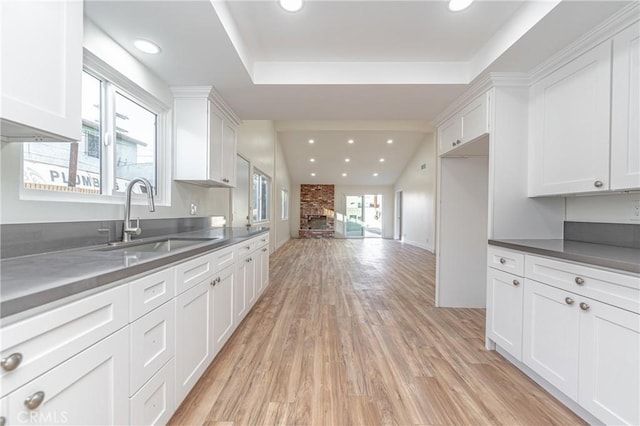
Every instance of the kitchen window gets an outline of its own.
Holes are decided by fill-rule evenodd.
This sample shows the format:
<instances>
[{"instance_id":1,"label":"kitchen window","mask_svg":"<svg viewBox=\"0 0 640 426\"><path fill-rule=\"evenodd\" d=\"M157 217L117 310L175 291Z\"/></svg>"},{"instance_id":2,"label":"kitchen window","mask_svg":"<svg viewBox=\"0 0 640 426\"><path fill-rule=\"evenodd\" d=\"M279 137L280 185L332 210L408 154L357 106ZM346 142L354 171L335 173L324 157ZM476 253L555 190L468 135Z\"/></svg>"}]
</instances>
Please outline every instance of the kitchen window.
<instances>
[{"instance_id":1,"label":"kitchen window","mask_svg":"<svg viewBox=\"0 0 640 426\"><path fill-rule=\"evenodd\" d=\"M269 196L270 192L269 190L270 182L269 177L258 170L254 168L253 181L253 223L264 222L269 221Z\"/></svg>"},{"instance_id":2,"label":"kitchen window","mask_svg":"<svg viewBox=\"0 0 640 426\"><path fill-rule=\"evenodd\" d=\"M24 144L22 161L23 171L23 187L31 196L34 192L51 194L44 197L50 200L60 200L60 192L75 194L68 200L73 201L85 200L92 193L98 202L109 202L103 196L118 196L118 203L129 181L136 177L143 177L149 180L160 203L163 198L163 176L159 173L163 159L162 153L163 129L167 114L166 109L145 92L131 84L126 84L128 91L109 78L109 73L103 65L99 73L85 68L82 77L82 140L71 143L56 143L32 142ZM140 194L145 190L137 184L132 192Z\"/></svg>"}]
</instances>

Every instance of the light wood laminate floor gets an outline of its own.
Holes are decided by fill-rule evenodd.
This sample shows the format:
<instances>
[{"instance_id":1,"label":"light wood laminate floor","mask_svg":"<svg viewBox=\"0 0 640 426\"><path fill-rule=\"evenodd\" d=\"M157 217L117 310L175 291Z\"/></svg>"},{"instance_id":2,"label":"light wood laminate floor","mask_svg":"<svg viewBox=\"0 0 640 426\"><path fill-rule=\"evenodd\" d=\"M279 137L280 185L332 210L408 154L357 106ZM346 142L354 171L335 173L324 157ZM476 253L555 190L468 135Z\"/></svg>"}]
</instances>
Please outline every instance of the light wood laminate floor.
<instances>
[{"instance_id":1,"label":"light wood laminate floor","mask_svg":"<svg viewBox=\"0 0 640 426\"><path fill-rule=\"evenodd\" d=\"M584 424L581 420L499 355L484 349L484 309L443 309L434 307L435 258L428 251L383 239L337 240L292 240L271 256L270 283L262 298L239 327L171 420L172 425L226 424L231 425L335 425L422 424L426 425L491 424Z\"/></svg>"}]
</instances>

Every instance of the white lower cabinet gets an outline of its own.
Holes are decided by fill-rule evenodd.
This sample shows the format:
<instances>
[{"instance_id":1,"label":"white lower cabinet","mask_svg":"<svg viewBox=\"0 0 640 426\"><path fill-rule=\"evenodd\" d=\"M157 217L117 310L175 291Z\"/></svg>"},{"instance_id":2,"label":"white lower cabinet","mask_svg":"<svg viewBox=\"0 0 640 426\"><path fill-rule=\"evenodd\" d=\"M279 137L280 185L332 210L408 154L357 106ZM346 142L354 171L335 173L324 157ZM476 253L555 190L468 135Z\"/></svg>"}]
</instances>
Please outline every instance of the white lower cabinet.
<instances>
[{"instance_id":1,"label":"white lower cabinet","mask_svg":"<svg viewBox=\"0 0 640 426\"><path fill-rule=\"evenodd\" d=\"M487 280L487 327L486 331L488 337L518 360L522 360L523 282L523 278L488 267Z\"/></svg>"},{"instance_id":2,"label":"white lower cabinet","mask_svg":"<svg viewBox=\"0 0 640 426\"><path fill-rule=\"evenodd\" d=\"M250 254L245 257L240 259L236 265L236 272L234 290L235 294L234 301L234 313L237 323L239 324L251 308L256 297L255 290L255 264Z\"/></svg>"},{"instance_id":3,"label":"white lower cabinet","mask_svg":"<svg viewBox=\"0 0 640 426\"><path fill-rule=\"evenodd\" d=\"M163 425L167 423L173 414L176 408L174 388L175 388L175 371L174 360L172 357L131 399L131 425Z\"/></svg>"},{"instance_id":4,"label":"white lower cabinet","mask_svg":"<svg viewBox=\"0 0 640 426\"><path fill-rule=\"evenodd\" d=\"M210 296L210 304L212 308L212 323L210 327L211 336L210 341L211 346L210 351L212 359L220 351L235 329L234 300L235 267L231 265L219 272L209 292Z\"/></svg>"},{"instance_id":5,"label":"white lower cabinet","mask_svg":"<svg viewBox=\"0 0 640 426\"><path fill-rule=\"evenodd\" d=\"M640 317L634 313L595 301L584 300L586 310L581 309L580 320L579 404L607 424L617 424L640 425Z\"/></svg>"},{"instance_id":6,"label":"white lower cabinet","mask_svg":"<svg viewBox=\"0 0 640 426\"><path fill-rule=\"evenodd\" d=\"M211 308L209 296L209 289L212 278L208 278L180 295L176 299L176 340L175 345L176 381L176 406L181 403L206 369L211 359L209 342L210 336Z\"/></svg>"},{"instance_id":7,"label":"white lower cabinet","mask_svg":"<svg viewBox=\"0 0 640 426\"><path fill-rule=\"evenodd\" d=\"M269 247L261 247L256 253L255 257L257 261L256 268L256 292L258 297L260 296L268 284L269 280Z\"/></svg>"},{"instance_id":8,"label":"white lower cabinet","mask_svg":"<svg viewBox=\"0 0 640 426\"><path fill-rule=\"evenodd\" d=\"M130 394L135 393L145 383L164 365L173 358L175 346L174 342L175 332L175 301L171 300L141 318L130 325L131 331L131 361Z\"/></svg>"},{"instance_id":9,"label":"white lower cabinet","mask_svg":"<svg viewBox=\"0 0 640 426\"><path fill-rule=\"evenodd\" d=\"M572 293L526 279L524 297L523 362L542 377L572 399L577 401L577 386L579 351L579 316L578 297Z\"/></svg>"},{"instance_id":10,"label":"white lower cabinet","mask_svg":"<svg viewBox=\"0 0 640 426\"><path fill-rule=\"evenodd\" d=\"M83 351L10 394L6 399L6 411L7 424L59 424L82 425L120 425L129 423L129 400L128 396L129 368L129 329L126 327Z\"/></svg>"}]
</instances>

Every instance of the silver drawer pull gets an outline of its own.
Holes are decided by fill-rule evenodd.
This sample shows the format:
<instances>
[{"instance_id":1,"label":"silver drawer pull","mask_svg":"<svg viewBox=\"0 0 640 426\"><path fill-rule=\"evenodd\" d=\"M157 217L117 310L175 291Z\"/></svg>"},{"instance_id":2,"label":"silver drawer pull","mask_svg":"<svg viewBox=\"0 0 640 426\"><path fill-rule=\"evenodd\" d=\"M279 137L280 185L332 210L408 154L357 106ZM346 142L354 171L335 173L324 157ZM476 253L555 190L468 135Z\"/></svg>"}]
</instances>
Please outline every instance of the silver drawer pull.
<instances>
[{"instance_id":1,"label":"silver drawer pull","mask_svg":"<svg viewBox=\"0 0 640 426\"><path fill-rule=\"evenodd\" d=\"M506 263L506 259L502 258L500 258L499 262L504 265Z\"/></svg>"},{"instance_id":2,"label":"silver drawer pull","mask_svg":"<svg viewBox=\"0 0 640 426\"><path fill-rule=\"evenodd\" d=\"M594 185L596 188L600 188L603 187L603 182L598 180L597 179L594 183Z\"/></svg>"},{"instance_id":3,"label":"silver drawer pull","mask_svg":"<svg viewBox=\"0 0 640 426\"><path fill-rule=\"evenodd\" d=\"M584 280L584 279L580 277L576 277L575 279L575 283L579 285L583 285L585 281Z\"/></svg>"},{"instance_id":4,"label":"silver drawer pull","mask_svg":"<svg viewBox=\"0 0 640 426\"><path fill-rule=\"evenodd\" d=\"M570 305L574 304L574 300L572 298L568 297L567 297L564 299L566 304L569 305Z\"/></svg>"},{"instance_id":5,"label":"silver drawer pull","mask_svg":"<svg viewBox=\"0 0 640 426\"><path fill-rule=\"evenodd\" d=\"M515 286L519 286L520 284L520 282L519 281L514 279L513 281L513 285Z\"/></svg>"},{"instance_id":6,"label":"silver drawer pull","mask_svg":"<svg viewBox=\"0 0 640 426\"><path fill-rule=\"evenodd\" d=\"M7 357L0 360L0 365L3 370L7 371L11 371L17 368L20 364L22 360L22 354L18 353L13 353Z\"/></svg>"},{"instance_id":7,"label":"silver drawer pull","mask_svg":"<svg viewBox=\"0 0 640 426\"><path fill-rule=\"evenodd\" d=\"M0 419L0 426L5 426L6 424L6 418L3 416L1 416Z\"/></svg>"},{"instance_id":8,"label":"silver drawer pull","mask_svg":"<svg viewBox=\"0 0 640 426\"><path fill-rule=\"evenodd\" d=\"M579 305L582 310L587 311L591 308L590 307L587 303L583 302L581 302L580 305Z\"/></svg>"},{"instance_id":9,"label":"silver drawer pull","mask_svg":"<svg viewBox=\"0 0 640 426\"><path fill-rule=\"evenodd\" d=\"M34 410L38 408L44 400L46 394L42 391L38 391L26 399L25 398L24 405L30 410Z\"/></svg>"}]
</instances>

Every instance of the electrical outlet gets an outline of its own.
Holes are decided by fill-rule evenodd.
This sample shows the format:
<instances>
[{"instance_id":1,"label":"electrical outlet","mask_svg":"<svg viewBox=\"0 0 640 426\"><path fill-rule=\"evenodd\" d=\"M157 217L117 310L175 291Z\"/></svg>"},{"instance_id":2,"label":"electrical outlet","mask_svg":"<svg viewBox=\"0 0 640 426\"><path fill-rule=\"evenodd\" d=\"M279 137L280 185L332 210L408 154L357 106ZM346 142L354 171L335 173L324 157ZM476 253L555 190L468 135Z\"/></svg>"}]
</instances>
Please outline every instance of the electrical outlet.
<instances>
[{"instance_id":1,"label":"electrical outlet","mask_svg":"<svg viewBox=\"0 0 640 426\"><path fill-rule=\"evenodd\" d=\"M190 214L192 215L196 215L197 213L197 206L193 201L190 205Z\"/></svg>"}]
</instances>

